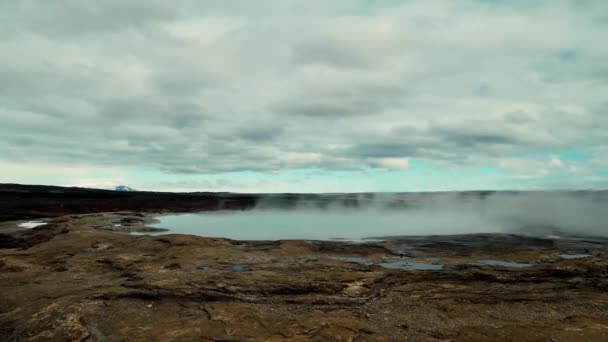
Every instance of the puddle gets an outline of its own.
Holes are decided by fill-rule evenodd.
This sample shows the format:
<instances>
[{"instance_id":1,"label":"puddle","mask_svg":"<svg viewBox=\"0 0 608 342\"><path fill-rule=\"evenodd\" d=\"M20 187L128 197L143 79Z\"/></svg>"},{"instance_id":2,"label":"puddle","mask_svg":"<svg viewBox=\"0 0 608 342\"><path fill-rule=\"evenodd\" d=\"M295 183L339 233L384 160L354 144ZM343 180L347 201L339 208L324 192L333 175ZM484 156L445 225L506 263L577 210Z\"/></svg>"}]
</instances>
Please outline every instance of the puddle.
<instances>
[{"instance_id":1,"label":"puddle","mask_svg":"<svg viewBox=\"0 0 608 342\"><path fill-rule=\"evenodd\" d=\"M375 262L369 259L361 257L351 257L337 256L333 256L330 258L348 262L360 264L368 266L377 265L389 269L417 270L441 270L444 268L444 264L432 263L423 263L405 260L401 260L392 262Z\"/></svg>"},{"instance_id":2,"label":"puddle","mask_svg":"<svg viewBox=\"0 0 608 342\"><path fill-rule=\"evenodd\" d=\"M411 261L396 261L392 262L382 262L377 265L390 269L394 269L416 271L435 271L443 269L444 265L440 264L429 264L421 262Z\"/></svg>"},{"instance_id":3,"label":"puddle","mask_svg":"<svg viewBox=\"0 0 608 342\"><path fill-rule=\"evenodd\" d=\"M236 272L244 272L251 271L251 267L249 265L245 264L237 264L233 265L227 266L228 269L233 271Z\"/></svg>"},{"instance_id":4,"label":"puddle","mask_svg":"<svg viewBox=\"0 0 608 342\"><path fill-rule=\"evenodd\" d=\"M36 221L30 221L28 222L22 223L18 225L18 227L30 229L45 225L47 224L46 222Z\"/></svg>"},{"instance_id":5,"label":"puddle","mask_svg":"<svg viewBox=\"0 0 608 342\"><path fill-rule=\"evenodd\" d=\"M330 258L347 262L365 265L370 266L376 264L375 262L369 259L361 257L355 257L335 256L331 256Z\"/></svg>"},{"instance_id":6,"label":"puddle","mask_svg":"<svg viewBox=\"0 0 608 342\"><path fill-rule=\"evenodd\" d=\"M470 264L475 265L480 265L497 266L515 268L531 267L537 265L533 263L523 263L506 261L490 259L486 259L488 260L479 260L472 263Z\"/></svg>"},{"instance_id":7,"label":"puddle","mask_svg":"<svg viewBox=\"0 0 608 342\"><path fill-rule=\"evenodd\" d=\"M138 231L128 231L127 233L131 235L142 236L158 236L163 234L167 234L167 230L156 230L156 228L152 228L146 227L145 226L146 230Z\"/></svg>"},{"instance_id":8,"label":"puddle","mask_svg":"<svg viewBox=\"0 0 608 342\"><path fill-rule=\"evenodd\" d=\"M559 254L560 258L568 260L575 259L585 258L593 256L591 255L593 254L582 253L580 254Z\"/></svg>"},{"instance_id":9,"label":"puddle","mask_svg":"<svg viewBox=\"0 0 608 342\"><path fill-rule=\"evenodd\" d=\"M211 268L208 266L197 266L196 268L200 270L207 270Z\"/></svg>"},{"instance_id":10,"label":"puddle","mask_svg":"<svg viewBox=\"0 0 608 342\"><path fill-rule=\"evenodd\" d=\"M379 263L380 266L389 269L417 270L442 270L445 266L442 264L434 264L424 263L409 261L399 261L395 262L391 262Z\"/></svg>"}]
</instances>

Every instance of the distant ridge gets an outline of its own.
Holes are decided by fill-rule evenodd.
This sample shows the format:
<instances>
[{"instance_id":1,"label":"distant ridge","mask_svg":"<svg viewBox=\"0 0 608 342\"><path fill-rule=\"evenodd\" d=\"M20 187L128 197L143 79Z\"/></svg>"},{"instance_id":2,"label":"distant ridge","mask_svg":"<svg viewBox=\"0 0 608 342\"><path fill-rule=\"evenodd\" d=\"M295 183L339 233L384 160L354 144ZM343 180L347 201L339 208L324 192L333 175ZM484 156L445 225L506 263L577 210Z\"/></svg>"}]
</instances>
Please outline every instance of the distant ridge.
<instances>
[{"instance_id":1,"label":"distant ridge","mask_svg":"<svg viewBox=\"0 0 608 342\"><path fill-rule=\"evenodd\" d=\"M69 187L63 186L8 183L0 183L0 193L8 192L27 193L101 193L132 192L153 194L192 195L244 195L249 196L262 195L268 197L299 197L308 198L344 196L387 195L423 195L428 196L442 194L458 194L472 196L486 196L496 194L544 193L561 193L584 194L603 194L608 195L608 189L561 189L541 190L537 189L525 190L472 190L450 191L410 191L388 192L352 192L302 193L294 192L272 193L258 193L252 192L242 193L226 191L200 191L182 192L160 191L142 191L131 188L127 186L121 185L113 189L107 189L80 187L74 186ZM124 187L129 190L119 190L118 187Z\"/></svg>"},{"instance_id":2,"label":"distant ridge","mask_svg":"<svg viewBox=\"0 0 608 342\"><path fill-rule=\"evenodd\" d=\"M127 192L138 191L130 187L124 185L120 185L115 188L115 191L123 192Z\"/></svg>"},{"instance_id":3,"label":"distant ridge","mask_svg":"<svg viewBox=\"0 0 608 342\"><path fill-rule=\"evenodd\" d=\"M244 210L254 208L260 196L251 194L207 193L200 192L192 193L181 193L136 191L127 187L131 191L122 191L98 189L38 185L0 184L0 222L8 221L55 217L65 215L123 211L148 212L158 212L162 211L177 212L192 212L216 210ZM2 234L0 234L0 246L2 242Z\"/></svg>"},{"instance_id":4,"label":"distant ridge","mask_svg":"<svg viewBox=\"0 0 608 342\"><path fill-rule=\"evenodd\" d=\"M380 207L388 209L413 208L435 203L441 204L445 201L465 201L469 203L491 201L496 198L513 202L519 195L549 198L557 198L562 195L584 197L587 202L608 203L608 191L603 190L555 191L491 191L386 193L352 193L314 194L282 193L266 194L218 192L200 192L182 193L139 191L122 191L38 185L0 184L0 222L5 221L53 217L71 214L123 211L154 212L194 212L216 210L278 209L311 208L321 209L347 208L351 209ZM533 197L528 203L535 203Z\"/></svg>"}]
</instances>

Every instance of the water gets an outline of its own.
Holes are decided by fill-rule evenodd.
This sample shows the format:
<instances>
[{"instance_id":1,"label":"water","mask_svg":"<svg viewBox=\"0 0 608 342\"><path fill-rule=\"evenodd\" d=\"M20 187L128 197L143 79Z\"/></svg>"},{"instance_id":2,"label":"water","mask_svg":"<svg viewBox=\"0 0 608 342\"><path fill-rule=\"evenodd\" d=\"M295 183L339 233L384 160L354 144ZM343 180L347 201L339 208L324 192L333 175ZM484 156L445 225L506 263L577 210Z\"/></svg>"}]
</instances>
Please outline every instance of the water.
<instances>
[{"instance_id":1,"label":"water","mask_svg":"<svg viewBox=\"0 0 608 342\"><path fill-rule=\"evenodd\" d=\"M377 264L388 269L393 269L416 270L442 270L444 267L444 265L436 263L431 264L429 263L424 263L409 261L398 261L394 262L385 262Z\"/></svg>"},{"instance_id":2,"label":"water","mask_svg":"<svg viewBox=\"0 0 608 342\"><path fill-rule=\"evenodd\" d=\"M47 224L46 222L36 221L31 221L23 223L17 225L22 228L30 229L45 225Z\"/></svg>"},{"instance_id":3,"label":"water","mask_svg":"<svg viewBox=\"0 0 608 342\"><path fill-rule=\"evenodd\" d=\"M231 265L227 267L228 269L233 271L236 272L246 272L251 271L251 267L249 265L245 264L234 264L236 265Z\"/></svg>"},{"instance_id":4,"label":"water","mask_svg":"<svg viewBox=\"0 0 608 342\"><path fill-rule=\"evenodd\" d=\"M568 260L573 259L585 258L593 256L590 254L582 253L580 254L560 254L560 258Z\"/></svg>"},{"instance_id":5,"label":"water","mask_svg":"<svg viewBox=\"0 0 608 342\"><path fill-rule=\"evenodd\" d=\"M464 232L472 233L503 232L502 228L496 225L483 224L483 218L472 214L456 214L448 221L441 215L431 215L425 212L410 210L391 211L371 210L253 210L249 211L226 211L160 216L158 222L151 227L170 229L160 234L174 233L227 238L241 240L340 240L361 241L372 237L441 234L456 234Z\"/></svg>"},{"instance_id":6,"label":"water","mask_svg":"<svg viewBox=\"0 0 608 342\"><path fill-rule=\"evenodd\" d=\"M522 263L514 262L499 260L492 259L489 259L485 260L479 260L472 263L474 265L482 265L497 266L513 268L517 268L530 267L535 265L536 264L528 263Z\"/></svg>"},{"instance_id":7,"label":"water","mask_svg":"<svg viewBox=\"0 0 608 342\"><path fill-rule=\"evenodd\" d=\"M511 233L553 238L577 236L596 237L608 237L608 213L605 209L608 202L608 192L496 192L448 193L342 194L261 195L255 209L244 211L221 211L190 214L160 216L160 222L154 227L170 229L169 233L191 234L212 237L221 237L242 240L282 240L286 239L327 240L335 239L360 241L371 237L447 235L482 233Z\"/></svg>"},{"instance_id":8,"label":"water","mask_svg":"<svg viewBox=\"0 0 608 342\"><path fill-rule=\"evenodd\" d=\"M341 260L347 262L365 265L369 266L375 264L375 262L369 259L361 257L356 257L338 256L334 256L333 259Z\"/></svg>"},{"instance_id":9,"label":"water","mask_svg":"<svg viewBox=\"0 0 608 342\"><path fill-rule=\"evenodd\" d=\"M417 270L441 270L444 268L444 264L434 263L424 263L407 260L403 260L387 262L376 262L370 259L361 257L335 256L331 258L343 261L365 265L367 266L376 265L389 269Z\"/></svg>"}]
</instances>

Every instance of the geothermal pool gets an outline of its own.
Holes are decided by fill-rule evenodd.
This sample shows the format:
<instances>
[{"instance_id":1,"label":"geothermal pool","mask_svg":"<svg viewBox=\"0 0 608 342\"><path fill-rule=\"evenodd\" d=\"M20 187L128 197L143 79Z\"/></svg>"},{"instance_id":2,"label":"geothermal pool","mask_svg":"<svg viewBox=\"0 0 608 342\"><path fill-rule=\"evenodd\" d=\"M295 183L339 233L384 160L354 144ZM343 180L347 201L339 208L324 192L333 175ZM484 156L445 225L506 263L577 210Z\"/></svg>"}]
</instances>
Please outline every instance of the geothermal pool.
<instances>
[{"instance_id":1,"label":"geothermal pool","mask_svg":"<svg viewBox=\"0 0 608 342\"><path fill-rule=\"evenodd\" d=\"M208 237L219 237L242 240L283 240L292 239L315 240L362 240L376 237L418 235L441 235L468 233L504 232L503 227L486 223L483 216L457 214L446 220L446 216L406 211L373 211L339 210L335 211L299 210L252 210L250 211L226 211L191 214L182 214L162 216L157 219L161 222L151 225L152 227L169 229L169 233L198 235Z\"/></svg>"},{"instance_id":2,"label":"geothermal pool","mask_svg":"<svg viewBox=\"0 0 608 342\"><path fill-rule=\"evenodd\" d=\"M456 194L398 195L377 195L372 199L365 198L355 201L356 207L350 206L351 197L321 197L313 201L302 200L290 208L285 208L282 201L263 201L256 209L241 211L218 211L160 216L153 227L169 229L169 233L187 234L243 240L282 240L286 239L329 240L337 239L352 240L361 240L373 237L447 235L481 233L510 233L557 237L564 236L595 236L608 237L608 199L601 196L583 196L554 192L550 193L502 194L483 197L475 196L471 198Z\"/></svg>"}]
</instances>

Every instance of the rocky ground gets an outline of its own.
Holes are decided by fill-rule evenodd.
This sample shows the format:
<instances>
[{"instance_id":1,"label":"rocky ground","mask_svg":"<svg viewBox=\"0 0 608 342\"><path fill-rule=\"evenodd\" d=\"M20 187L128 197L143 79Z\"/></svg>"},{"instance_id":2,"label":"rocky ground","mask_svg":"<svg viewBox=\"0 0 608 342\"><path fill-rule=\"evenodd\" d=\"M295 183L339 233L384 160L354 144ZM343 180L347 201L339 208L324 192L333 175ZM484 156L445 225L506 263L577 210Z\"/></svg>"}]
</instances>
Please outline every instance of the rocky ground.
<instances>
[{"instance_id":1,"label":"rocky ground","mask_svg":"<svg viewBox=\"0 0 608 342\"><path fill-rule=\"evenodd\" d=\"M542 239L510 235L472 235L418 238L393 238L365 244L299 241L249 242L178 235L135 235L127 232L144 232L151 216L135 212L114 212L62 216L49 219L47 225L31 229L18 228L19 221L0 222L0 339L4 341L404 341L608 341L608 244L602 239ZM409 270L384 268L380 263L404 261L446 265L442 270ZM470 264L486 258L533 264L529 267L505 267ZM567 260L559 256L565 253L588 253L589 257Z\"/></svg>"}]
</instances>

